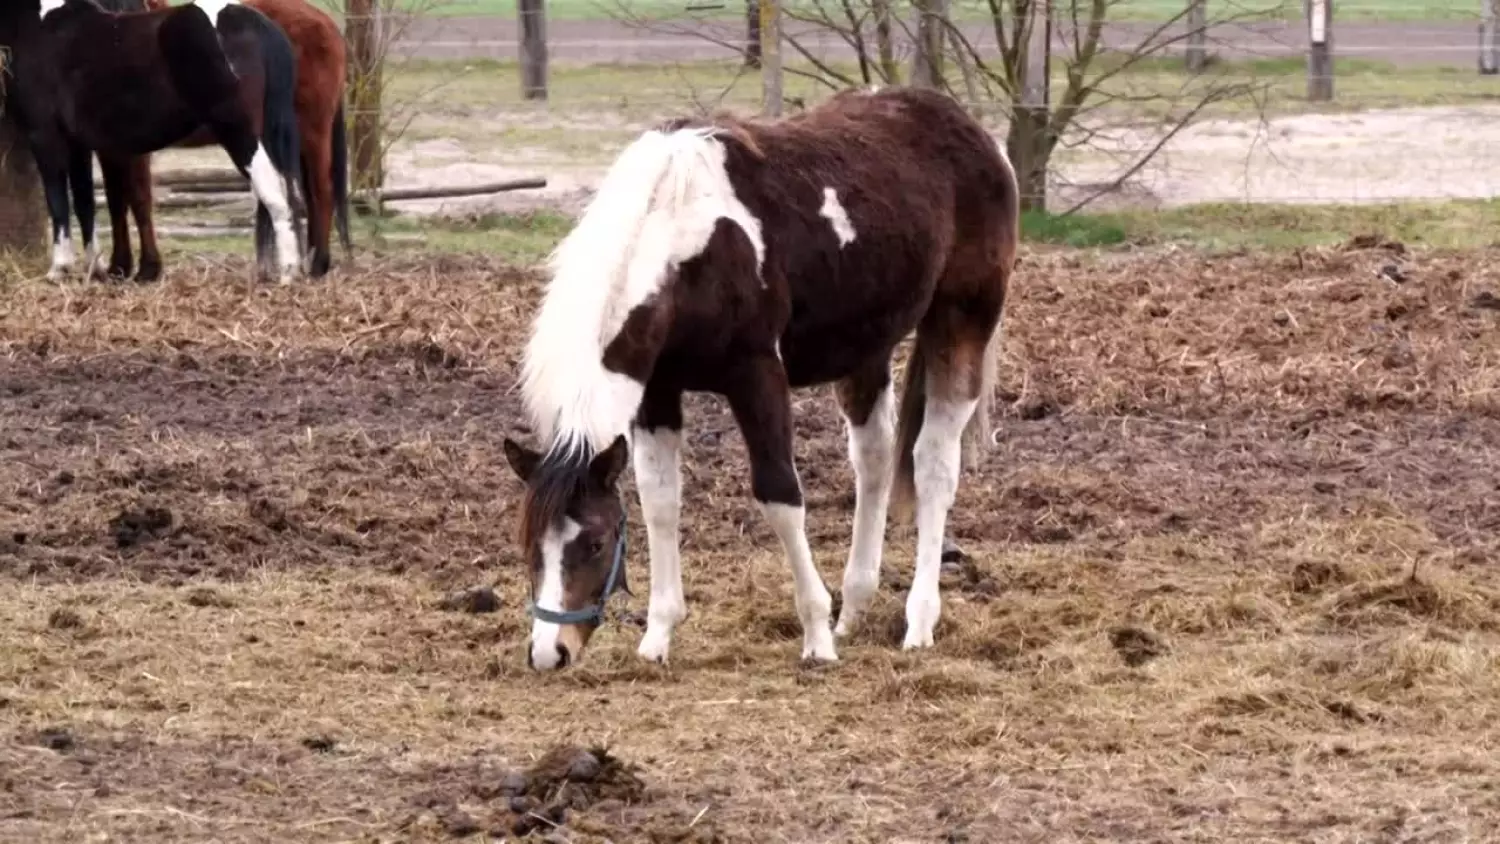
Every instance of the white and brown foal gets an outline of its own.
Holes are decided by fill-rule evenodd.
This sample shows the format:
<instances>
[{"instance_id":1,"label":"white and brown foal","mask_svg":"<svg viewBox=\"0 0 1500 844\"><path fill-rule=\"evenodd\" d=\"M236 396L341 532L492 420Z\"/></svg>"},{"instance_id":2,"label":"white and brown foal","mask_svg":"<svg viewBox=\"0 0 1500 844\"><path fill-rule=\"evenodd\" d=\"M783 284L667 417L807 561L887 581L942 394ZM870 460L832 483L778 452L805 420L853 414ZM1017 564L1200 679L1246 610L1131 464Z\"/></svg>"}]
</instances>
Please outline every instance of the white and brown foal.
<instances>
[{"instance_id":1,"label":"white and brown foal","mask_svg":"<svg viewBox=\"0 0 1500 844\"><path fill-rule=\"evenodd\" d=\"M1018 239L1018 191L1013 169L994 141L958 104L936 92L899 88L841 93L815 109L776 122L675 120L636 139L614 162L591 205L551 258L552 276L524 356L522 386L528 410L545 446L539 453L506 439L507 460L526 485L521 534L532 571L534 624L527 661L538 671L560 667L579 656L600 621L608 593L624 582L624 505L616 484L631 457L646 527L651 579L647 629L638 650L647 659L666 661L673 628L686 616L679 552L681 398L685 391L709 391L726 397L747 446L754 495L783 548L792 571L805 659L837 660L830 597L813 562L794 452L790 390L833 382L846 423L858 494L837 635L850 633L877 590L887 514L892 501L916 506L917 546L915 573L906 608L905 648L930 646L940 611L939 576L946 520L959 483L961 442L967 427L987 427L994 355ZM914 330L917 340L898 402L889 366L896 346Z\"/></svg>"}]
</instances>

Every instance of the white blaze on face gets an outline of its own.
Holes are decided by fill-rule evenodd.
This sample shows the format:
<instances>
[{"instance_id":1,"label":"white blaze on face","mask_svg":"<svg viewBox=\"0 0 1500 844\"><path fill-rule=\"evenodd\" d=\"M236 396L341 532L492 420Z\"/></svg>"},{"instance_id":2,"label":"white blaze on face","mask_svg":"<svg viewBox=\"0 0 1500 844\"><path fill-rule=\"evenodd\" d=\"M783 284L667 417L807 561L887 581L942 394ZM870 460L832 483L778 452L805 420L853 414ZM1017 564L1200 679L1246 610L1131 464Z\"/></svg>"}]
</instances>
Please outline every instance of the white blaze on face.
<instances>
[{"instance_id":1,"label":"white blaze on face","mask_svg":"<svg viewBox=\"0 0 1500 844\"><path fill-rule=\"evenodd\" d=\"M541 541L542 573L535 600L539 608L556 612L563 612L563 556L567 545L579 536L582 530L580 525L572 519L564 518L560 526L549 527ZM535 619L530 642L532 665L536 670L548 670L557 667L562 658L558 648L560 628L558 624Z\"/></svg>"},{"instance_id":2,"label":"white blaze on face","mask_svg":"<svg viewBox=\"0 0 1500 844\"><path fill-rule=\"evenodd\" d=\"M819 210L819 214L829 221L842 247L854 241L856 237L856 233L846 210L839 201L836 190L831 187L825 187L823 203Z\"/></svg>"},{"instance_id":3,"label":"white blaze on face","mask_svg":"<svg viewBox=\"0 0 1500 844\"><path fill-rule=\"evenodd\" d=\"M44 20L50 12L58 10L65 4L66 0L41 0L39 17Z\"/></svg>"},{"instance_id":4,"label":"white blaze on face","mask_svg":"<svg viewBox=\"0 0 1500 844\"><path fill-rule=\"evenodd\" d=\"M269 157L263 145L258 145L248 169L253 193L258 200L265 205L272 221L282 282L290 281L293 269L300 264L295 233L291 227L292 217L282 177Z\"/></svg>"},{"instance_id":5,"label":"white blaze on face","mask_svg":"<svg viewBox=\"0 0 1500 844\"><path fill-rule=\"evenodd\" d=\"M217 26L218 17L225 7L239 4L238 0L195 0L194 4L199 8L208 16L209 20Z\"/></svg>"}]
</instances>

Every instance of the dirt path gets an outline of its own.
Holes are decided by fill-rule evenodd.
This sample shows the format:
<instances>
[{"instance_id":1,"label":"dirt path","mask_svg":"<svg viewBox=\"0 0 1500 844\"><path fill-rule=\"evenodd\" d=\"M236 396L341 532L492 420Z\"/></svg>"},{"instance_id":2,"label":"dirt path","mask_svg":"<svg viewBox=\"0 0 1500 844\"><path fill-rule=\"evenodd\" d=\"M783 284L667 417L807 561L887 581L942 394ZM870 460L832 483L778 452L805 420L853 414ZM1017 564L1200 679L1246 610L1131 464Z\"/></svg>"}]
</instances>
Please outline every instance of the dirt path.
<instances>
[{"instance_id":1,"label":"dirt path","mask_svg":"<svg viewBox=\"0 0 1500 844\"><path fill-rule=\"evenodd\" d=\"M647 31L611 21L560 21L549 21L549 56L556 62L581 63L700 61L727 58L731 51L692 34L693 30L730 40L740 37L732 25L685 22L664 22ZM1472 68L1476 61L1475 29L1471 24L1410 22L1395 24L1359 23L1339 24L1336 33L1338 55L1404 64L1442 64ZM517 26L514 21L492 17L429 18L412 24L400 52L422 58L472 58L516 59ZM1210 50L1226 58L1291 57L1304 53L1307 35L1299 24L1224 25L1210 31ZM843 40L804 26L787 28L809 51L820 58L853 57ZM1104 37L1106 45L1125 46L1138 42L1148 30L1147 25L1123 23L1107 26ZM964 27L966 37L981 48L994 44L993 28L971 24Z\"/></svg>"}]
</instances>

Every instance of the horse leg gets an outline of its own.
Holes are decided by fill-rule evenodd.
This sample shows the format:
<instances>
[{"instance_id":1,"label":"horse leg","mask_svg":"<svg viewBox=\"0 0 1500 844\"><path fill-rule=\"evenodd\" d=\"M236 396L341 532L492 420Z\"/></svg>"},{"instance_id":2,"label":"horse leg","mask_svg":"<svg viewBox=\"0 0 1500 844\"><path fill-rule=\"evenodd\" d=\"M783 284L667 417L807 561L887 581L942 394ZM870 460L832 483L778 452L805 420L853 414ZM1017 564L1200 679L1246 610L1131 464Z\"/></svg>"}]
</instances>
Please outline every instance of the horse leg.
<instances>
[{"instance_id":1,"label":"horse leg","mask_svg":"<svg viewBox=\"0 0 1500 844\"><path fill-rule=\"evenodd\" d=\"M804 632L802 657L825 661L838 661L829 622L832 600L814 564L805 528L805 508L793 454L793 429L788 378L777 353L768 349L743 363L726 381L734 385L727 397L747 447L751 471L752 492L782 546L794 578L795 604Z\"/></svg>"},{"instance_id":2,"label":"horse leg","mask_svg":"<svg viewBox=\"0 0 1500 844\"><path fill-rule=\"evenodd\" d=\"M53 145L44 146L33 141L34 154L39 175L41 179L52 225L52 247L51 264L46 277L50 280L59 280L70 271L75 258L69 227L68 165L66 152L56 152Z\"/></svg>"},{"instance_id":3,"label":"horse leg","mask_svg":"<svg viewBox=\"0 0 1500 844\"><path fill-rule=\"evenodd\" d=\"M112 251L107 270L108 277L119 279L128 278L133 267L133 256L130 247L128 217L128 193L131 187L127 166L117 159L102 155L99 160L107 205L110 217L112 234Z\"/></svg>"},{"instance_id":4,"label":"horse leg","mask_svg":"<svg viewBox=\"0 0 1500 844\"><path fill-rule=\"evenodd\" d=\"M835 630L835 636L844 637L854 632L862 613L867 610L878 588L884 538L896 451L894 403L888 358L883 358L837 384L836 393L846 424L849 460L854 468L856 487L853 533L842 585L842 606Z\"/></svg>"},{"instance_id":5,"label":"horse leg","mask_svg":"<svg viewBox=\"0 0 1500 844\"><path fill-rule=\"evenodd\" d=\"M914 394L909 403L904 395L900 427L908 431L920 412L920 425L910 446L911 483L916 504L917 560L906 607L907 628L902 648L931 647L941 610L939 588L947 516L955 500L961 469L963 435L982 397L988 399L990 367L986 361L990 339L998 327L1005 289L1003 273L999 284L982 294L946 298L940 293L918 331L917 347L905 389ZM903 447L909 440L899 434Z\"/></svg>"},{"instance_id":6,"label":"horse leg","mask_svg":"<svg viewBox=\"0 0 1500 844\"><path fill-rule=\"evenodd\" d=\"M631 453L638 494L646 527L650 562L650 591L646 631L638 647L638 654L645 659L662 663L667 661L672 631L687 615L681 572L679 531L681 494L680 448L683 420L680 391L656 388L649 384L631 430Z\"/></svg>"},{"instance_id":7,"label":"horse leg","mask_svg":"<svg viewBox=\"0 0 1500 844\"><path fill-rule=\"evenodd\" d=\"M325 275L331 266L331 220L334 206L329 138L318 129L322 124L304 122L302 126L304 133L302 148L302 158L305 175L303 181L308 200L307 216L309 245L312 251L308 275L315 278Z\"/></svg>"},{"instance_id":8,"label":"horse leg","mask_svg":"<svg viewBox=\"0 0 1500 844\"><path fill-rule=\"evenodd\" d=\"M135 221L140 242L140 264L135 278L138 283L154 282L160 278L163 266L154 228L153 210L154 202L151 169L151 156L144 155L130 159L126 166L126 174L130 187L128 194L132 215Z\"/></svg>"},{"instance_id":9,"label":"horse leg","mask_svg":"<svg viewBox=\"0 0 1500 844\"><path fill-rule=\"evenodd\" d=\"M83 275L84 280L92 279L96 273L99 254L95 237L96 207L93 184L93 165L94 155L91 150L75 143L69 145L68 158L69 182L71 189L74 213L79 222L80 236L85 245Z\"/></svg>"}]
</instances>

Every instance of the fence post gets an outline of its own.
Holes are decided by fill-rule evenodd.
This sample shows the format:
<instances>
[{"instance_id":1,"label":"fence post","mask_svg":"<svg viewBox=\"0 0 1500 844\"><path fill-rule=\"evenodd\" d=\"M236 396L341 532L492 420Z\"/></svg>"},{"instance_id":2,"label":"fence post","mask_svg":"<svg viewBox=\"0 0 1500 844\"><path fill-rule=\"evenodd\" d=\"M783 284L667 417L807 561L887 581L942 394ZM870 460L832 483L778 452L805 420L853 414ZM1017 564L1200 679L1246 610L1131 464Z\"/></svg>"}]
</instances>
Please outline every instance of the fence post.
<instances>
[{"instance_id":1,"label":"fence post","mask_svg":"<svg viewBox=\"0 0 1500 844\"><path fill-rule=\"evenodd\" d=\"M1307 71L1307 98L1311 101L1332 101L1334 93L1334 75L1332 55L1333 34L1332 30L1333 0L1306 0L1306 14L1308 22L1309 40Z\"/></svg>"},{"instance_id":2,"label":"fence post","mask_svg":"<svg viewBox=\"0 0 1500 844\"><path fill-rule=\"evenodd\" d=\"M1481 0L1481 21L1479 29L1480 39L1479 48L1478 67L1480 75L1494 75L1500 72L1500 35L1497 35L1497 25L1500 25L1500 0Z\"/></svg>"},{"instance_id":3,"label":"fence post","mask_svg":"<svg viewBox=\"0 0 1500 844\"><path fill-rule=\"evenodd\" d=\"M779 117L783 110L783 87L781 37L781 0L759 0L759 27L761 51L761 70L763 93L762 114L767 117Z\"/></svg>"},{"instance_id":4,"label":"fence post","mask_svg":"<svg viewBox=\"0 0 1500 844\"><path fill-rule=\"evenodd\" d=\"M517 7L519 19L519 52L521 60L521 81L523 98L530 100L548 100L548 55L546 31L546 15L545 0L518 0Z\"/></svg>"},{"instance_id":5,"label":"fence post","mask_svg":"<svg viewBox=\"0 0 1500 844\"><path fill-rule=\"evenodd\" d=\"M352 120L350 135L352 162L351 186L357 191L379 190L384 180L381 128L383 73L380 45L380 8L377 0L345 0L347 57Z\"/></svg>"},{"instance_id":6,"label":"fence post","mask_svg":"<svg viewBox=\"0 0 1500 844\"><path fill-rule=\"evenodd\" d=\"M759 0L746 0L746 29L744 66L749 69L759 69L761 65L760 15Z\"/></svg>"},{"instance_id":7,"label":"fence post","mask_svg":"<svg viewBox=\"0 0 1500 844\"><path fill-rule=\"evenodd\" d=\"M1189 0L1186 17L1188 29L1185 52L1186 67L1189 72L1198 73L1205 69L1207 62L1207 48L1206 29L1207 25L1206 0Z\"/></svg>"}]
</instances>

